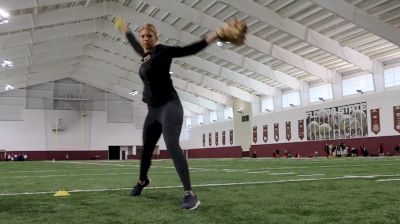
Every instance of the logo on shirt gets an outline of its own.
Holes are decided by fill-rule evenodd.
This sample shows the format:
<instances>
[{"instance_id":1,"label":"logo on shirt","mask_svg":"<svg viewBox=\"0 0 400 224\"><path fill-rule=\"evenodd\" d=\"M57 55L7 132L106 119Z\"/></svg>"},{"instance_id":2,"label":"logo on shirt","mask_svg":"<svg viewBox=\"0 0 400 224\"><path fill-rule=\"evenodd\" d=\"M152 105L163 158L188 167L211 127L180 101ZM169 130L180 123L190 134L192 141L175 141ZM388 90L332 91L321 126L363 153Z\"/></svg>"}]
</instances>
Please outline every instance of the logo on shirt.
<instances>
[{"instance_id":1,"label":"logo on shirt","mask_svg":"<svg viewBox=\"0 0 400 224\"><path fill-rule=\"evenodd\" d=\"M151 58L149 53L147 56L146 54L145 58L144 56L140 62L140 64L142 64L146 62Z\"/></svg>"}]
</instances>

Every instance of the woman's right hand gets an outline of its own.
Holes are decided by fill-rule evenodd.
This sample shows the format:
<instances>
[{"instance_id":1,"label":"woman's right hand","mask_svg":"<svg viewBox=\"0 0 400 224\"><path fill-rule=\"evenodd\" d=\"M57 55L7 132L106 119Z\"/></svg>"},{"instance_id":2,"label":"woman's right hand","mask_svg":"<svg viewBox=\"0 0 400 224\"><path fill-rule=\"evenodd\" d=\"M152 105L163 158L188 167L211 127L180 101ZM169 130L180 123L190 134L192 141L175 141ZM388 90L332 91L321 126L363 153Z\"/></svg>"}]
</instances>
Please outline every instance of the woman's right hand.
<instances>
[{"instance_id":1,"label":"woman's right hand","mask_svg":"<svg viewBox=\"0 0 400 224\"><path fill-rule=\"evenodd\" d=\"M124 33L128 32L129 30L128 26L126 21L122 19L121 32Z\"/></svg>"}]
</instances>

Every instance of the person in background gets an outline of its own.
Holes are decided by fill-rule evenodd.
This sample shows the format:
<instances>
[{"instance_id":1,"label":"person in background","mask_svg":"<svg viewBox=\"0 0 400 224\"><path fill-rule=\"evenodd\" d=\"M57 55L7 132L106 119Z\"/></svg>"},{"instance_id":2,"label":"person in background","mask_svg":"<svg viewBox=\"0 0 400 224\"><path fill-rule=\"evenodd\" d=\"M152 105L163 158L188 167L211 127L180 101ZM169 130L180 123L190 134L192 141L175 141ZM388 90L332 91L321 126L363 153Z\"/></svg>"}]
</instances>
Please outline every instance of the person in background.
<instances>
[{"instance_id":1,"label":"person in background","mask_svg":"<svg viewBox=\"0 0 400 224\"><path fill-rule=\"evenodd\" d=\"M356 147L352 147L351 150L351 157L357 157L357 148Z\"/></svg>"},{"instance_id":2,"label":"person in background","mask_svg":"<svg viewBox=\"0 0 400 224\"><path fill-rule=\"evenodd\" d=\"M378 151L379 149L379 156L384 156L385 155L384 152L383 143L380 143L379 147Z\"/></svg>"},{"instance_id":3,"label":"person in background","mask_svg":"<svg viewBox=\"0 0 400 224\"><path fill-rule=\"evenodd\" d=\"M255 158L257 158L257 154L255 148L252 153L252 157Z\"/></svg>"},{"instance_id":4,"label":"person in background","mask_svg":"<svg viewBox=\"0 0 400 224\"><path fill-rule=\"evenodd\" d=\"M366 149L364 145L362 144L359 146L360 150L360 154L361 156L365 156L365 151Z\"/></svg>"},{"instance_id":5,"label":"person in background","mask_svg":"<svg viewBox=\"0 0 400 224\"><path fill-rule=\"evenodd\" d=\"M363 153L364 151L363 155L364 157L368 157L369 156L369 152L367 148L364 146Z\"/></svg>"},{"instance_id":6,"label":"person in background","mask_svg":"<svg viewBox=\"0 0 400 224\"><path fill-rule=\"evenodd\" d=\"M400 142L394 149L394 150L396 153L396 155L399 155L400 151Z\"/></svg>"},{"instance_id":7,"label":"person in background","mask_svg":"<svg viewBox=\"0 0 400 224\"><path fill-rule=\"evenodd\" d=\"M284 148L283 153L284 158L288 158L288 151L289 150L285 149Z\"/></svg>"},{"instance_id":8,"label":"person in background","mask_svg":"<svg viewBox=\"0 0 400 224\"><path fill-rule=\"evenodd\" d=\"M274 150L272 154L272 157L275 158L277 157L276 151Z\"/></svg>"},{"instance_id":9,"label":"person in background","mask_svg":"<svg viewBox=\"0 0 400 224\"><path fill-rule=\"evenodd\" d=\"M326 157L329 158L330 152L328 143L326 143L324 147L324 151L326 152Z\"/></svg>"}]
</instances>

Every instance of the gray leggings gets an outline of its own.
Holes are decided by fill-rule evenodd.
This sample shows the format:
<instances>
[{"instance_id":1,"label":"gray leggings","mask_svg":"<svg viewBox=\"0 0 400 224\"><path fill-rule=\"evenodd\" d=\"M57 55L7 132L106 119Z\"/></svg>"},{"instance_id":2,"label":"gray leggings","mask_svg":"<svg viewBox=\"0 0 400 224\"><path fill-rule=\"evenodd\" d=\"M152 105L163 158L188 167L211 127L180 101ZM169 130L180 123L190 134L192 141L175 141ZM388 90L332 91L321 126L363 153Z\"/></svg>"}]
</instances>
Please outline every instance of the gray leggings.
<instances>
[{"instance_id":1,"label":"gray leggings","mask_svg":"<svg viewBox=\"0 0 400 224\"><path fill-rule=\"evenodd\" d=\"M167 149L171 155L174 165L183 185L185 191L191 190L191 186L187 161L179 144L179 139L183 121L183 109L180 100L176 98L163 105L155 107L150 105L148 107L148 113L144 124L143 133L143 140L144 146L141 159L140 170L140 180L142 181L147 179L148 171L151 165L152 156L155 146L159 139L162 132Z\"/></svg>"}]
</instances>

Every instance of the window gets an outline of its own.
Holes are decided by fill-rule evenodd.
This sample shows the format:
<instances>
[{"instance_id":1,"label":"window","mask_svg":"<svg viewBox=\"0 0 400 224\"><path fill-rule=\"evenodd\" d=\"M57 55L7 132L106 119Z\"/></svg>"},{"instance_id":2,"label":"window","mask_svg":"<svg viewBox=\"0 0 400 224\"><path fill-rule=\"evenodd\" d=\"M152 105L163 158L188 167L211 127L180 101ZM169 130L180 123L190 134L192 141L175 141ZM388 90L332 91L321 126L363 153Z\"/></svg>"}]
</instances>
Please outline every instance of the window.
<instances>
[{"instance_id":1,"label":"window","mask_svg":"<svg viewBox=\"0 0 400 224\"><path fill-rule=\"evenodd\" d=\"M197 116L197 124L199 125L203 125L204 123L204 118L202 114L201 114Z\"/></svg>"},{"instance_id":2,"label":"window","mask_svg":"<svg viewBox=\"0 0 400 224\"><path fill-rule=\"evenodd\" d=\"M362 75L355 77L351 78L342 80L342 86L343 96L353 95L356 94L364 92L372 91L374 90L374 86L372 74L364 74L366 75Z\"/></svg>"},{"instance_id":3,"label":"window","mask_svg":"<svg viewBox=\"0 0 400 224\"><path fill-rule=\"evenodd\" d=\"M385 88L390 87L396 86L400 86L400 65L392 65L384 70L384 82Z\"/></svg>"},{"instance_id":4,"label":"window","mask_svg":"<svg viewBox=\"0 0 400 224\"><path fill-rule=\"evenodd\" d=\"M261 112L266 112L273 111L274 109L274 107L273 98L264 98L266 99L262 99L261 104Z\"/></svg>"},{"instance_id":5,"label":"window","mask_svg":"<svg viewBox=\"0 0 400 224\"><path fill-rule=\"evenodd\" d=\"M192 126L191 117L186 117L186 126L187 128L191 128Z\"/></svg>"},{"instance_id":6,"label":"window","mask_svg":"<svg viewBox=\"0 0 400 224\"><path fill-rule=\"evenodd\" d=\"M217 112L216 111L212 111L210 114L210 122L217 122L218 121L217 118Z\"/></svg>"},{"instance_id":7,"label":"window","mask_svg":"<svg viewBox=\"0 0 400 224\"><path fill-rule=\"evenodd\" d=\"M286 94L282 95L282 107L285 108L293 106L291 107L293 107L297 105L300 105L300 99L299 92L293 92Z\"/></svg>"},{"instance_id":8,"label":"window","mask_svg":"<svg viewBox=\"0 0 400 224\"><path fill-rule=\"evenodd\" d=\"M227 119L232 119L233 117L233 111L232 107L227 107L225 108L224 109L224 117L225 121Z\"/></svg>"},{"instance_id":9,"label":"window","mask_svg":"<svg viewBox=\"0 0 400 224\"><path fill-rule=\"evenodd\" d=\"M326 99L332 99L333 97L332 88L331 84L323 84L325 85L321 85L309 88L309 93L310 103L315 102L328 100Z\"/></svg>"},{"instance_id":10,"label":"window","mask_svg":"<svg viewBox=\"0 0 400 224\"><path fill-rule=\"evenodd\" d=\"M188 131L182 131L180 137L180 141L189 141L190 139L190 132Z\"/></svg>"}]
</instances>

